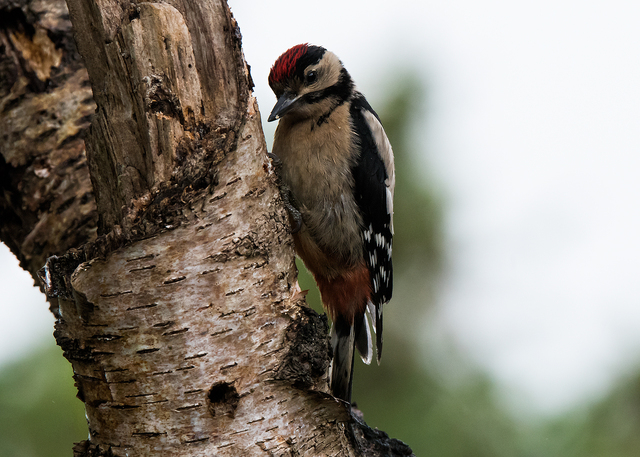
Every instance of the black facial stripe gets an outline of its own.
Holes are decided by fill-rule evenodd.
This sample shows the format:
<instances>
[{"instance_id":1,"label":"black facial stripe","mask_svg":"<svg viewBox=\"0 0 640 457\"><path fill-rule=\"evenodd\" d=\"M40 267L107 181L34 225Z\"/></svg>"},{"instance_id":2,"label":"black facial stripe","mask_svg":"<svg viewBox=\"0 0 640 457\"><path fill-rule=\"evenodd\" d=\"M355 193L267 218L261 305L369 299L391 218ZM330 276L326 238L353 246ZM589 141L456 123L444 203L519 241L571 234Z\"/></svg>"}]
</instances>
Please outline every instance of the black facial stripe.
<instances>
[{"instance_id":1,"label":"black facial stripe","mask_svg":"<svg viewBox=\"0 0 640 457\"><path fill-rule=\"evenodd\" d=\"M346 100L339 100L337 104L332 105L330 109L319 117L315 124L311 124L311 130L313 130L315 125L320 126L324 123L328 123L328 119L335 110L336 109L340 106L345 103Z\"/></svg>"},{"instance_id":2,"label":"black facial stripe","mask_svg":"<svg viewBox=\"0 0 640 457\"><path fill-rule=\"evenodd\" d=\"M340 103L333 106L325 113L320 116L316 122L317 126L321 126L324 123L328 123L328 119L335 109L339 106L345 102ZM312 128L313 130L313 126L312 124Z\"/></svg>"}]
</instances>

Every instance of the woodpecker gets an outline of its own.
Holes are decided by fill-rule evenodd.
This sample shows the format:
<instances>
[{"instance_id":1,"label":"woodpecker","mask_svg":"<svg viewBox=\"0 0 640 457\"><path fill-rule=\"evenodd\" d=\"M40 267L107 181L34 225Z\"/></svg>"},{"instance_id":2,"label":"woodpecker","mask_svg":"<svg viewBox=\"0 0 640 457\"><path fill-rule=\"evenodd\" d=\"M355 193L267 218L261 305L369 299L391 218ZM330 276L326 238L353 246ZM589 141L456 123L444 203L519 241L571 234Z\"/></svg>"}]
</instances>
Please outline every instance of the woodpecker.
<instances>
[{"instance_id":1,"label":"woodpecker","mask_svg":"<svg viewBox=\"0 0 640 457\"><path fill-rule=\"evenodd\" d=\"M382 351L382 307L392 296L393 275L392 266L393 198L395 182L394 159L392 149L378 116L356 87L350 75L336 55L320 46L299 44L284 52L273 64L267 81L278 99L267 121L279 120L274 139L272 154L281 183L281 191L290 217L296 252L313 275L320 291L323 304L332 319L331 340L333 355L330 378L332 395L349 403L351 399L354 348L358 349L363 361L369 365L373 352L372 336L366 314L370 317L376 337L376 351L379 364Z\"/></svg>"}]
</instances>

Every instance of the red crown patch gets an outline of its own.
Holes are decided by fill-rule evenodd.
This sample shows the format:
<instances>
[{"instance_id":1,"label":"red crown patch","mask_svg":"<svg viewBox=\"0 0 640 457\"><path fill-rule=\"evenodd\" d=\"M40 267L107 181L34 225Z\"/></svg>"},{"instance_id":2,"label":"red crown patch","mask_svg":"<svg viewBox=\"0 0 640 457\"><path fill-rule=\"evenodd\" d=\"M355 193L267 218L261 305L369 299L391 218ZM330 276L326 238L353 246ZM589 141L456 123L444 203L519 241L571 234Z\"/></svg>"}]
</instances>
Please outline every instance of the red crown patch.
<instances>
[{"instance_id":1,"label":"red crown patch","mask_svg":"<svg viewBox=\"0 0 640 457\"><path fill-rule=\"evenodd\" d=\"M305 43L294 46L286 51L276 60L271 69L268 80L270 85L277 82L281 82L289 78L293 75L298 59L307 53L308 48L308 43Z\"/></svg>"}]
</instances>

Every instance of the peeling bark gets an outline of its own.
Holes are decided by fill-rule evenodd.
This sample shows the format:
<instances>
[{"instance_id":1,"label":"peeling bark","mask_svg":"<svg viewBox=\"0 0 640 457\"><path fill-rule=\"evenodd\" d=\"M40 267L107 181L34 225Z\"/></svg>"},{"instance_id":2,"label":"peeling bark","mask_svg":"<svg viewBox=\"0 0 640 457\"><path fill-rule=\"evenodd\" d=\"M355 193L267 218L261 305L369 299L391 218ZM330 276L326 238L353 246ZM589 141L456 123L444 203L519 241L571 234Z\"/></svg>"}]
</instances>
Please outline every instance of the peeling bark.
<instances>
[{"instance_id":1,"label":"peeling bark","mask_svg":"<svg viewBox=\"0 0 640 457\"><path fill-rule=\"evenodd\" d=\"M89 119L95 108L87 72L79 57L71 33L71 24L63 1L16 1L0 0L0 188L0 237L18 258L22 267L37 279L37 273L49 256L62 253L96 238L97 213L85 153L83 137L89 125Z\"/></svg>"},{"instance_id":2,"label":"peeling bark","mask_svg":"<svg viewBox=\"0 0 640 457\"><path fill-rule=\"evenodd\" d=\"M74 448L74 456L124 455L313 456L411 455L409 447L367 427L346 405L328 394L326 374L330 358L326 319L307 308L297 282L288 222L268 159L257 104L251 94L252 82L241 50L239 30L225 2L150 2L67 0L78 46L90 77L93 98L73 43L64 5L56 1L0 1L4 21L0 21L0 73L0 116L3 190L1 236L33 275L40 267L45 290L59 309L55 337L73 367L79 397L85 404L91 437Z\"/></svg>"}]
</instances>

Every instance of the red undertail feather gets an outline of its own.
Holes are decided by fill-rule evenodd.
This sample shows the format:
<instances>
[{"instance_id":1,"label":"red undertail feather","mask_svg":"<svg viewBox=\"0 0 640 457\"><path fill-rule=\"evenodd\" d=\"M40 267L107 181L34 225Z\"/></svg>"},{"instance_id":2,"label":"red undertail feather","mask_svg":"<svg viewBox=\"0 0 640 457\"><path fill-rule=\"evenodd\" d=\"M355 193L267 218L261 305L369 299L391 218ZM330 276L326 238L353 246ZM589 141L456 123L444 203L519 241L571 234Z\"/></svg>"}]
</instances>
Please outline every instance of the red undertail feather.
<instances>
[{"instance_id":1,"label":"red undertail feather","mask_svg":"<svg viewBox=\"0 0 640 457\"><path fill-rule=\"evenodd\" d=\"M331 341L333 354L330 375L330 384L332 395L350 404L351 399L353 372L354 350L356 346L366 363L370 363L372 354L371 339L366 318L364 314L366 307L372 296L370 274L366 264L362 264L331 279L318 275L314 275L321 293L323 303L331 316L333 323L331 333Z\"/></svg>"},{"instance_id":2,"label":"red undertail feather","mask_svg":"<svg viewBox=\"0 0 640 457\"><path fill-rule=\"evenodd\" d=\"M349 325L353 325L355 318L362 316L365 311L366 306L372 295L369 271L366 265L362 264L338 277L331 279L318 275L314 275L320 291L323 303L330 313L331 317L334 321L339 317L345 320Z\"/></svg>"},{"instance_id":3,"label":"red undertail feather","mask_svg":"<svg viewBox=\"0 0 640 457\"><path fill-rule=\"evenodd\" d=\"M297 60L307 52L308 44L304 43L292 47L282 54L276 61L272 67L269 76L269 84L271 85L276 82L283 81L291 77L295 69Z\"/></svg>"}]
</instances>

